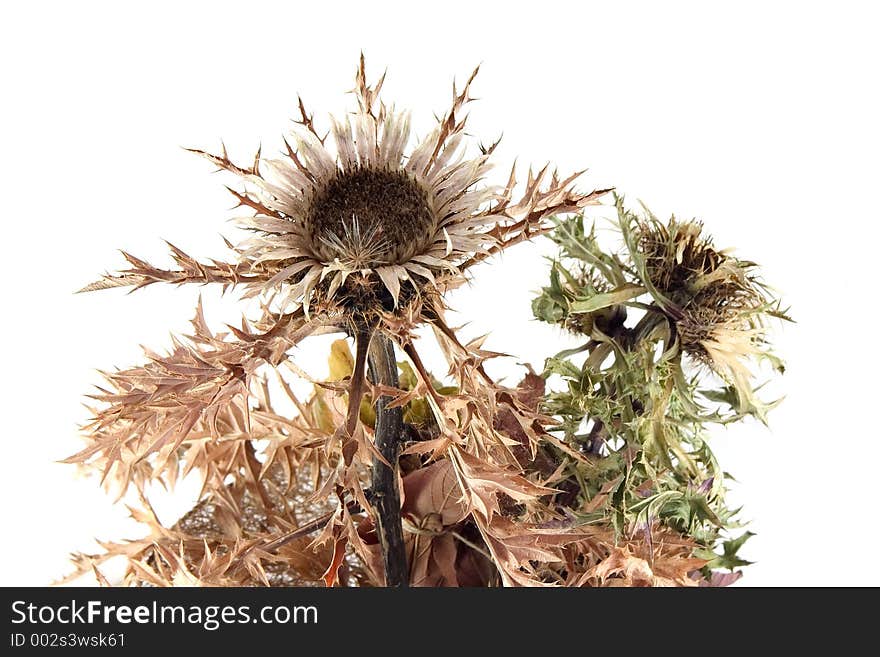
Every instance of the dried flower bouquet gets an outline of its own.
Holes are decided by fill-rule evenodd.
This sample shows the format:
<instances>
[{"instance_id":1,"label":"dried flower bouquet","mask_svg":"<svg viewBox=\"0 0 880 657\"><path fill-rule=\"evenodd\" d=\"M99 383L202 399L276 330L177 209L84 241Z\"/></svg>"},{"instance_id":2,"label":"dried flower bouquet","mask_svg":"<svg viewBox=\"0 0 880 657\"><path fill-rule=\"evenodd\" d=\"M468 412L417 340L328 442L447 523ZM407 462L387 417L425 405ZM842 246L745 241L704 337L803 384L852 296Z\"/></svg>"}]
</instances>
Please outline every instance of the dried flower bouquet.
<instances>
[{"instance_id":1,"label":"dried flower bouquet","mask_svg":"<svg viewBox=\"0 0 880 657\"><path fill-rule=\"evenodd\" d=\"M172 246L173 269L160 268L126 252L128 267L87 286L84 291L163 284L215 284L239 291L254 313L240 325L217 331L206 323L200 301L189 335L176 338L167 354L147 352L145 365L106 373L92 419L82 428L86 446L67 460L96 471L120 496L132 492L141 503L131 514L149 529L143 539L102 543L101 554L75 556L76 575L91 571L106 584L100 564L119 554L127 558L125 585L519 586L724 585L739 577L737 551L750 534L732 535L736 515L724 504L724 476L706 442L706 424L765 416L768 406L756 397L751 364L763 360L782 370L766 343L767 318L786 317L752 265L714 248L698 222L660 221L648 212L633 214L615 195L622 249L605 251L582 211L608 198L610 190L577 191L578 172L563 177L545 167L518 185L514 170L498 185L490 184L494 145L468 151L465 113L476 70L460 89L453 86L451 105L424 139L412 141L409 115L379 100L383 79L369 85L362 57L355 83L356 110L320 131L304 106L281 155L236 165L226 153L196 152L240 180L230 191L247 214L238 221L250 237L230 246L234 259L200 261ZM519 385L510 388L490 378L482 364L500 355L484 349L480 339L465 344L445 319L447 293L467 281L474 265L509 247L547 232L561 247L548 284L533 302L535 317L583 336L582 347L548 356L544 372L526 371ZM149 503L148 483L169 487L192 472L204 482L198 504L171 527L161 524ZM330 352L330 379L315 382L306 399L293 393L292 379L305 377L291 350L316 334L340 333ZM426 370L413 331L430 326L449 366L441 378Z\"/></svg>"}]
</instances>

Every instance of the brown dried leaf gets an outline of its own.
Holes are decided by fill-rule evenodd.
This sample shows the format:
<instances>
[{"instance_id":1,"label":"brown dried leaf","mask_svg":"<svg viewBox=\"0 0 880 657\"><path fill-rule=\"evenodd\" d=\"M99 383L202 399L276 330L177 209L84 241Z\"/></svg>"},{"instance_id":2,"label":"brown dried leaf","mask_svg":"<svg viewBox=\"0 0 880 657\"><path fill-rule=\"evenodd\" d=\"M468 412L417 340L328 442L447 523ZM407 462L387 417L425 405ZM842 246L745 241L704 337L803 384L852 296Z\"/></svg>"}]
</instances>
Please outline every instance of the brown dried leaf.
<instances>
[{"instance_id":1,"label":"brown dried leaf","mask_svg":"<svg viewBox=\"0 0 880 657\"><path fill-rule=\"evenodd\" d=\"M552 494L557 491L533 483L513 470L504 468L453 447L449 451L450 457L461 483L469 511L478 513L489 522L499 510L498 494L503 493L520 502L526 503L534 501L540 496Z\"/></svg>"},{"instance_id":2,"label":"brown dried leaf","mask_svg":"<svg viewBox=\"0 0 880 657\"><path fill-rule=\"evenodd\" d=\"M452 463L446 459L412 472L402 479L405 497L402 507L402 513L420 520L431 515L437 515L441 520L443 526L451 526L464 519L467 513Z\"/></svg>"}]
</instances>

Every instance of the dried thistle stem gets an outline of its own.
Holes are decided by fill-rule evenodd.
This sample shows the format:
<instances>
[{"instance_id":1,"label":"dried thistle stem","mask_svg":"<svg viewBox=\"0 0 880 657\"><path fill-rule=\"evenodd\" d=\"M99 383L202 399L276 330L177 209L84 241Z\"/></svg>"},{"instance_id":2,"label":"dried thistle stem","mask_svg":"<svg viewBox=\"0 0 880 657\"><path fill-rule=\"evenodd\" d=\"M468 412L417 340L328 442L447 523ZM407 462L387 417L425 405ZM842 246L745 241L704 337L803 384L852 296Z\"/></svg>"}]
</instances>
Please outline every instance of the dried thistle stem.
<instances>
[{"instance_id":1,"label":"dried thistle stem","mask_svg":"<svg viewBox=\"0 0 880 657\"><path fill-rule=\"evenodd\" d=\"M408 568L400 509L400 497L398 486L397 464L403 430L403 410L400 406L389 408L390 397L381 395L376 401L375 446L390 467L377 457L373 457L372 468L371 503L374 509L385 572L386 587L407 587L409 582ZM377 331L370 342L369 373L371 381L375 384L399 388L398 372L393 343L390 339Z\"/></svg>"}]
</instances>

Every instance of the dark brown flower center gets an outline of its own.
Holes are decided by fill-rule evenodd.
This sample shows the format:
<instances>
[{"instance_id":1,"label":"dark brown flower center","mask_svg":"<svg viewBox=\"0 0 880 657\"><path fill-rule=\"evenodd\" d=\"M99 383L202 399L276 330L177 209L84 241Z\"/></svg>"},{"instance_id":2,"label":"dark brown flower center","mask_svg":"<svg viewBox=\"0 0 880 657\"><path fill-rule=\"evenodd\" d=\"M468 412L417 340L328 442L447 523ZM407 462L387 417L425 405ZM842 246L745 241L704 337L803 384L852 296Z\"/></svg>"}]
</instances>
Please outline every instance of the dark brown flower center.
<instances>
[{"instance_id":1,"label":"dark brown flower center","mask_svg":"<svg viewBox=\"0 0 880 657\"><path fill-rule=\"evenodd\" d=\"M310 206L305 223L316 257L326 262L337 259L356 268L403 263L431 242L434 225L427 192L403 172L359 169L337 175L314 199Z\"/></svg>"}]
</instances>

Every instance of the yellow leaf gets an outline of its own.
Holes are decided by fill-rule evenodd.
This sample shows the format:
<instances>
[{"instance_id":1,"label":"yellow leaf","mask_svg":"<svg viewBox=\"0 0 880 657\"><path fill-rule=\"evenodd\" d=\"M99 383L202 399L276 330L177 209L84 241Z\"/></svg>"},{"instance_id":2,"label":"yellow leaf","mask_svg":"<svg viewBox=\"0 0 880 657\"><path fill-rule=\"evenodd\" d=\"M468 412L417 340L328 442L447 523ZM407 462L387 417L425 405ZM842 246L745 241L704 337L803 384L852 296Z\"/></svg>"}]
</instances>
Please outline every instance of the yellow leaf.
<instances>
[{"instance_id":1,"label":"yellow leaf","mask_svg":"<svg viewBox=\"0 0 880 657\"><path fill-rule=\"evenodd\" d=\"M354 359L349 348L347 341L343 338L332 342L330 355L328 360L329 368L329 372L328 381L340 381L352 375L354 367Z\"/></svg>"},{"instance_id":2,"label":"yellow leaf","mask_svg":"<svg viewBox=\"0 0 880 657\"><path fill-rule=\"evenodd\" d=\"M332 412L321 395L316 394L312 401L312 412L315 425L325 432L332 433L335 429Z\"/></svg>"},{"instance_id":3,"label":"yellow leaf","mask_svg":"<svg viewBox=\"0 0 880 657\"><path fill-rule=\"evenodd\" d=\"M365 395L361 402L359 410L359 416L362 423L371 428L375 428L376 415L374 406L372 404L369 396Z\"/></svg>"}]
</instances>

